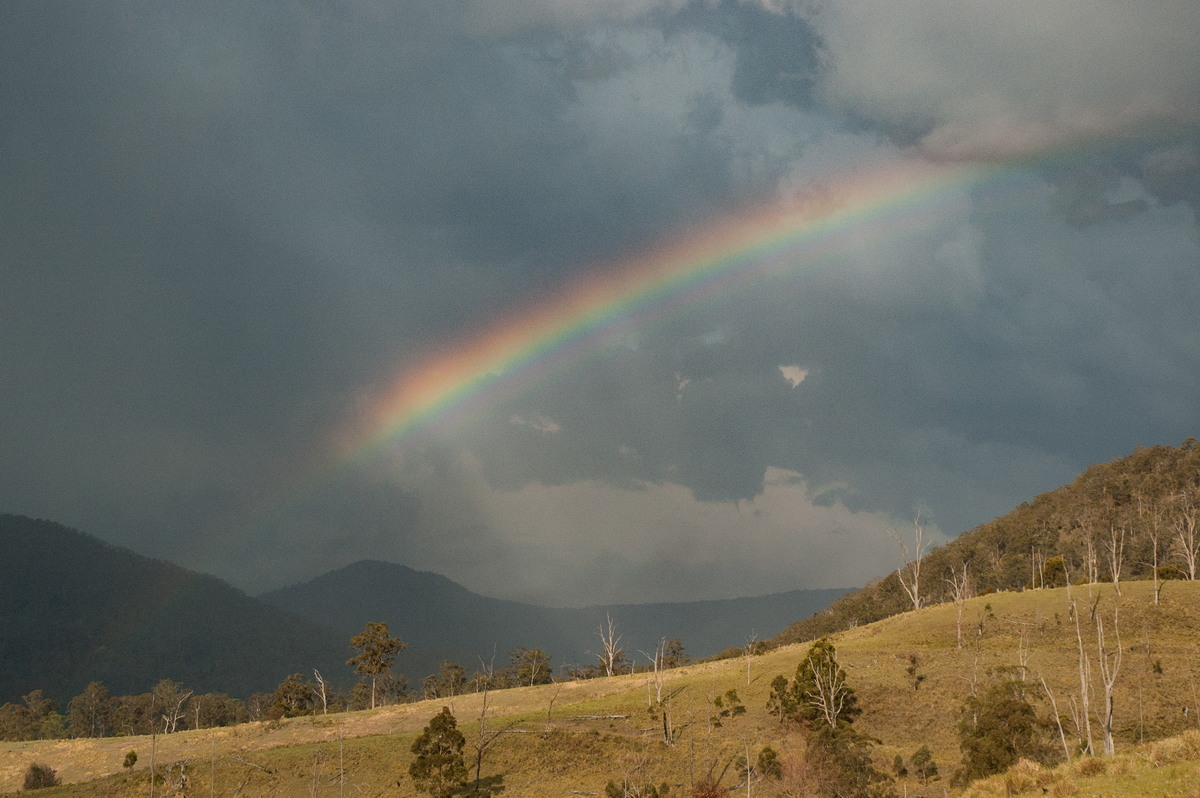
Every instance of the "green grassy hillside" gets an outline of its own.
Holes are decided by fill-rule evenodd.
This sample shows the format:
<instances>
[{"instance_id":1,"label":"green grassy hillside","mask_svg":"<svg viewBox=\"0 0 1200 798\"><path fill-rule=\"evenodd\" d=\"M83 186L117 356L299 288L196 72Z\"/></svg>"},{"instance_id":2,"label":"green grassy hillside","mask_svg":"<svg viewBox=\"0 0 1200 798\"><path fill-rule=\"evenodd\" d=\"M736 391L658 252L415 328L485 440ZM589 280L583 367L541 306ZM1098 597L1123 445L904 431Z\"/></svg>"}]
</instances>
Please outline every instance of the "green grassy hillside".
<instances>
[{"instance_id":1,"label":"green grassy hillside","mask_svg":"<svg viewBox=\"0 0 1200 798\"><path fill-rule=\"evenodd\" d=\"M999 679L1024 679L1044 728L1048 757L1062 759L1062 749L1041 678L1054 694L1072 748L1077 738L1068 707L1079 692L1079 657L1075 617L1092 667L1092 686L1099 691L1097 635L1091 612L1103 620L1108 648L1115 652L1118 631L1122 657L1114 691L1115 758L1065 764L1060 779L1049 769L1026 764L1024 780L996 789L992 781L977 784L972 795L999 794L980 790L1023 788L1067 794L1189 795L1200 769L1195 736L1152 744L1198 727L1200 691L1195 672L1200 649L1200 583L1168 582L1156 606L1150 582L1122 583L1120 596L1110 584L999 593L967 600L961 607L962 648L958 642L958 606L946 603L841 632L832 638L863 712L857 726L880 741L873 754L878 767L889 771L896 754L907 760L920 746L928 744L942 776L926 785L911 776L896 781L896 792L910 796L957 793L949 778L961 759L955 730L965 698ZM751 794L765 797L806 794L789 785L804 776L803 738L765 711L771 682L777 675L792 675L809 645L798 642L755 657L698 664L667 672L662 692L674 744L663 743L663 715L645 674L491 692L486 731L501 732L487 752L482 772L487 784L511 796L603 795L608 780L671 785L671 795L689 795L691 785L748 750L751 760L767 744L780 752L785 779L751 784ZM169 735L154 741L159 772L184 761L191 795L415 796L407 773L412 739L443 704L451 707L470 745L478 736L482 696L475 693L448 701L421 702L371 711ZM45 762L75 784L44 790L42 796L147 796L151 739L129 738L0 744L0 792L16 790L30 761ZM747 712L718 720L712 700L733 689ZM1092 732L1098 746L1100 692L1092 694ZM124 773L120 764L129 749L139 752L136 768ZM727 789L743 781L731 767L721 782ZM1144 767L1152 771L1141 786L1135 771ZM1115 778L1128 778L1120 790L1106 786Z\"/></svg>"}]
</instances>

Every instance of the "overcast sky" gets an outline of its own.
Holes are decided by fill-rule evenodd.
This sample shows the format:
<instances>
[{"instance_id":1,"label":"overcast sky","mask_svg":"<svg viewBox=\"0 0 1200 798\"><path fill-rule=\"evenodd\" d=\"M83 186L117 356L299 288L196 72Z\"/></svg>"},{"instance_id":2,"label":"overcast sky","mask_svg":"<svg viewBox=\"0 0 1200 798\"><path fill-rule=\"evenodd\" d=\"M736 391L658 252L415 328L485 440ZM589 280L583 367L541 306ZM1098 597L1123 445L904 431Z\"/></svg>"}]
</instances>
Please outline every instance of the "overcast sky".
<instances>
[{"instance_id":1,"label":"overcast sky","mask_svg":"<svg viewBox=\"0 0 1200 798\"><path fill-rule=\"evenodd\" d=\"M185 3L4 1L0 14L0 510L53 519L147 554L213 573L255 594L367 557L440 572L483 594L555 604L714 598L863 583L901 564L887 528L908 528L918 510L944 541L1139 445L1178 444L1200 429L1200 6L1193 0L1015 0L1003 3L956 0L444 0ZM517 391L498 394L468 418L420 435L399 435L347 466L337 444L368 402L431 352L474 343L480 333L580 280L750 209L836 195L849 174L978 166L982 178L941 188L938 205L900 198L894 230L849 247L780 269L775 277L632 326Z\"/></svg>"}]
</instances>

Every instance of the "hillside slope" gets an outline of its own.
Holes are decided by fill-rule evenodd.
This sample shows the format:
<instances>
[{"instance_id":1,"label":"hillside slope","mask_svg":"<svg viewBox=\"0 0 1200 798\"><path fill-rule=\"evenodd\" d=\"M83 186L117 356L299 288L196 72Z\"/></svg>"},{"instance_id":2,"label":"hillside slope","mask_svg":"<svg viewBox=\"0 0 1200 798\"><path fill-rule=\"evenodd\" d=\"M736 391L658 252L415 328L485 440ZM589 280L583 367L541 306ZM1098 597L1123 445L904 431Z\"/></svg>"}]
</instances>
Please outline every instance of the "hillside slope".
<instances>
[{"instance_id":1,"label":"hillside slope","mask_svg":"<svg viewBox=\"0 0 1200 798\"><path fill-rule=\"evenodd\" d=\"M1003 516L972 529L942 547L930 551L921 561L920 595L925 603L950 600L949 576L967 567L970 593L1059 586L1086 579L1113 581L1113 550L1121 552L1116 573L1120 579L1152 579L1156 564L1161 578L1186 578L1189 568L1178 538L1180 524L1191 527L1192 564L1200 565L1200 451L1197 441L1191 438L1178 447L1158 446L1137 449L1130 455L1090 467L1069 484L1040 495ZM847 594L813 617L796 621L769 643L776 645L809 639L889 617L913 607L895 571L859 590ZM1048 561L1061 557L1061 565L1047 568Z\"/></svg>"},{"instance_id":2,"label":"hillside slope","mask_svg":"<svg viewBox=\"0 0 1200 798\"><path fill-rule=\"evenodd\" d=\"M696 602L600 606L581 608L553 608L483 597L440 575L385 562L361 561L299 585L263 594L259 599L350 635L359 632L368 621L384 621L411 646L397 657L396 668L414 681L437 670L443 660L455 661L470 669L496 652L498 666L505 664L507 652L518 646L542 648L554 657L554 667L595 663L593 652L599 650L598 627L610 614L618 627L621 643L631 658L641 659L639 651L652 651L660 639L681 638L688 654L697 657L713 655L726 647L741 645L754 633L761 639L778 632L792 622L825 608L846 590L801 590L758 597Z\"/></svg>"},{"instance_id":3,"label":"hillside slope","mask_svg":"<svg viewBox=\"0 0 1200 798\"><path fill-rule=\"evenodd\" d=\"M863 712L856 725L881 741L874 751L875 765L887 771L897 754L907 762L920 746L928 745L941 775L927 785L910 775L895 782L896 793L930 798L960 791L948 779L962 759L955 730L966 698L1003 679L1023 680L1042 725L1040 733L1048 762L1063 759L1051 706L1040 685L1043 678L1057 699L1068 741L1073 747L1080 735L1067 708L1079 688L1076 618L1081 622L1084 651L1096 663L1098 641L1089 614L1094 603L1111 639L1119 629L1124 655L1114 690L1116 753L1165 751L1135 747L1195 728L1198 708L1192 680L1196 638L1200 631L1200 583L1172 582L1155 605L1150 582L1124 584L1121 596L1110 585L1009 592L969 599L961 607L967 633L958 647L958 606L945 603L837 634L832 640ZM654 704L644 674L491 692L488 698L488 729L503 731L485 758L483 777L509 794L545 798L567 794L602 794L607 780L671 785L671 795L683 794L707 772L720 773L726 763L768 745L780 753L784 778L754 784L753 795L768 798L797 794L796 781L804 775L804 746L798 735L766 712L772 679L793 674L809 644L786 645L754 658L702 663L666 672L662 705ZM158 760L164 768L187 760L193 794L207 794L214 773L216 794L301 795L336 794L338 776L344 774L358 796L416 796L407 774L410 741L444 704L451 707L468 741L476 740L482 696L470 694L368 711L159 736ZM0 791L14 789L18 774L31 761L47 762L68 781L92 781L46 794L116 798L146 794L148 738L0 744ZM1200 749L1192 743L1147 791L1123 795L1184 795L1194 787ZM746 712L718 719L714 699L733 689ZM1075 769L1092 774L1118 776L1127 764L1101 758ZM121 758L128 749L141 753L136 770L121 773ZM1053 786L1055 777L1037 767L1026 782ZM663 712L675 731L674 745L662 744ZM1102 781L1097 789L1054 794L1119 794ZM720 783L733 788L740 780L731 766ZM1097 700L1093 701L1092 725L1098 733Z\"/></svg>"},{"instance_id":4,"label":"hillside slope","mask_svg":"<svg viewBox=\"0 0 1200 798\"><path fill-rule=\"evenodd\" d=\"M256 600L216 578L142 556L54 523L12 515L0 515L0 550L6 553L0 584L0 704L39 688L63 704L93 680L102 681L114 695L146 692L160 679L171 678L198 692L225 692L236 696L272 690L290 673L318 667L345 684L354 678L344 663L349 653L346 636Z\"/></svg>"}]
</instances>

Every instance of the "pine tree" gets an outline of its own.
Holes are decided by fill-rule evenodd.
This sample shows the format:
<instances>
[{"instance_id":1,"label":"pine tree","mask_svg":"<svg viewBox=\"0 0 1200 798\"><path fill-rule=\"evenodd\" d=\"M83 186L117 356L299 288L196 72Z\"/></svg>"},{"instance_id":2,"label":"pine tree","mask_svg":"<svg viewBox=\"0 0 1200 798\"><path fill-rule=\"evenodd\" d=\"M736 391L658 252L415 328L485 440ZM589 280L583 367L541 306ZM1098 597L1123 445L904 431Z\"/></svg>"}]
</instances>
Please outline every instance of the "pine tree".
<instances>
[{"instance_id":1,"label":"pine tree","mask_svg":"<svg viewBox=\"0 0 1200 798\"><path fill-rule=\"evenodd\" d=\"M457 727L456 719L446 706L441 712L434 716L412 745L411 752L416 756L409 768L409 774L417 790L424 792L436 798L448 798L467 781L467 772L463 757L465 739Z\"/></svg>"},{"instance_id":2,"label":"pine tree","mask_svg":"<svg viewBox=\"0 0 1200 798\"><path fill-rule=\"evenodd\" d=\"M768 702L769 712L795 724L805 735L808 747L808 759L821 784L819 795L860 797L890 794L888 777L873 766L871 748L877 741L855 729L852 724L861 712L855 691L847 685L846 673L838 662L835 648L827 638L821 638L814 643L797 667L795 677L790 682L781 676L774 679Z\"/></svg>"}]
</instances>

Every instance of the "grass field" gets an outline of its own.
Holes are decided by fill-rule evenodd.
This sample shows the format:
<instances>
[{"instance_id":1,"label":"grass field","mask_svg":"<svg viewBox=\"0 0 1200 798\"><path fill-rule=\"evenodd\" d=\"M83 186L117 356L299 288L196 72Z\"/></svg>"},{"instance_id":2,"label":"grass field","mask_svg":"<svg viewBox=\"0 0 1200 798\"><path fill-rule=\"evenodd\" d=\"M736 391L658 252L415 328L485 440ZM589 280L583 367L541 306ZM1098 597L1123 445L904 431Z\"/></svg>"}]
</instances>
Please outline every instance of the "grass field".
<instances>
[{"instance_id":1,"label":"grass field","mask_svg":"<svg viewBox=\"0 0 1200 798\"><path fill-rule=\"evenodd\" d=\"M858 727L878 739L876 765L887 771L895 755L908 759L919 746L929 745L943 777L926 785L911 777L896 781L897 793L910 796L954 794L948 779L961 759L955 730L964 698L998 679L1024 678L1043 718L1053 715L1040 685L1043 678L1056 698L1069 745L1078 742L1068 705L1079 693L1079 655L1075 619L1093 667L1093 686L1098 690L1097 635L1090 608L1104 621L1107 648L1115 652L1119 630L1121 660L1114 693L1115 758L1071 761L1054 770L1024 762L1008 774L974 785L970 794L1194 795L1200 790L1200 733L1165 740L1197 728L1200 650L1200 584L1171 581L1155 606L1150 583L1123 583L1119 596L1111 585L997 594L971 599L962 606L962 648L958 645L956 606L939 605L840 633L833 639L863 711ZM672 795L689 795L691 784L748 752L752 761L766 744L780 752L786 769L801 767L804 752L798 735L788 733L764 708L775 675L792 675L808 644L798 644L747 659L696 664L668 672L662 691L674 744L664 745L663 719L644 674L491 692L486 732L499 732L485 757L482 773L487 785L509 796L601 795L606 781L672 785ZM476 693L445 701L426 701L363 712L301 718L161 736L0 744L0 792L15 792L30 761L55 767L66 784L38 794L123 798L148 795L151 747L160 775L170 766L177 781L182 763L191 796L415 796L407 771L411 741L444 704L452 709L470 746L478 736L482 697ZM713 698L735 689L746 713L714 721ZM786 783L769 780L751 785L751 795L787 796ZM128 750L138 751L138 766L126 773L121 764ZM742 782L731 767L721 783L729 788ZM158 784L155 795L176 794L166 784ZM1098 718L1092 717L1093 736L1100 745ZM1050 739L1062 752L1056 728Z\"/></svg>"}]
</instances>

